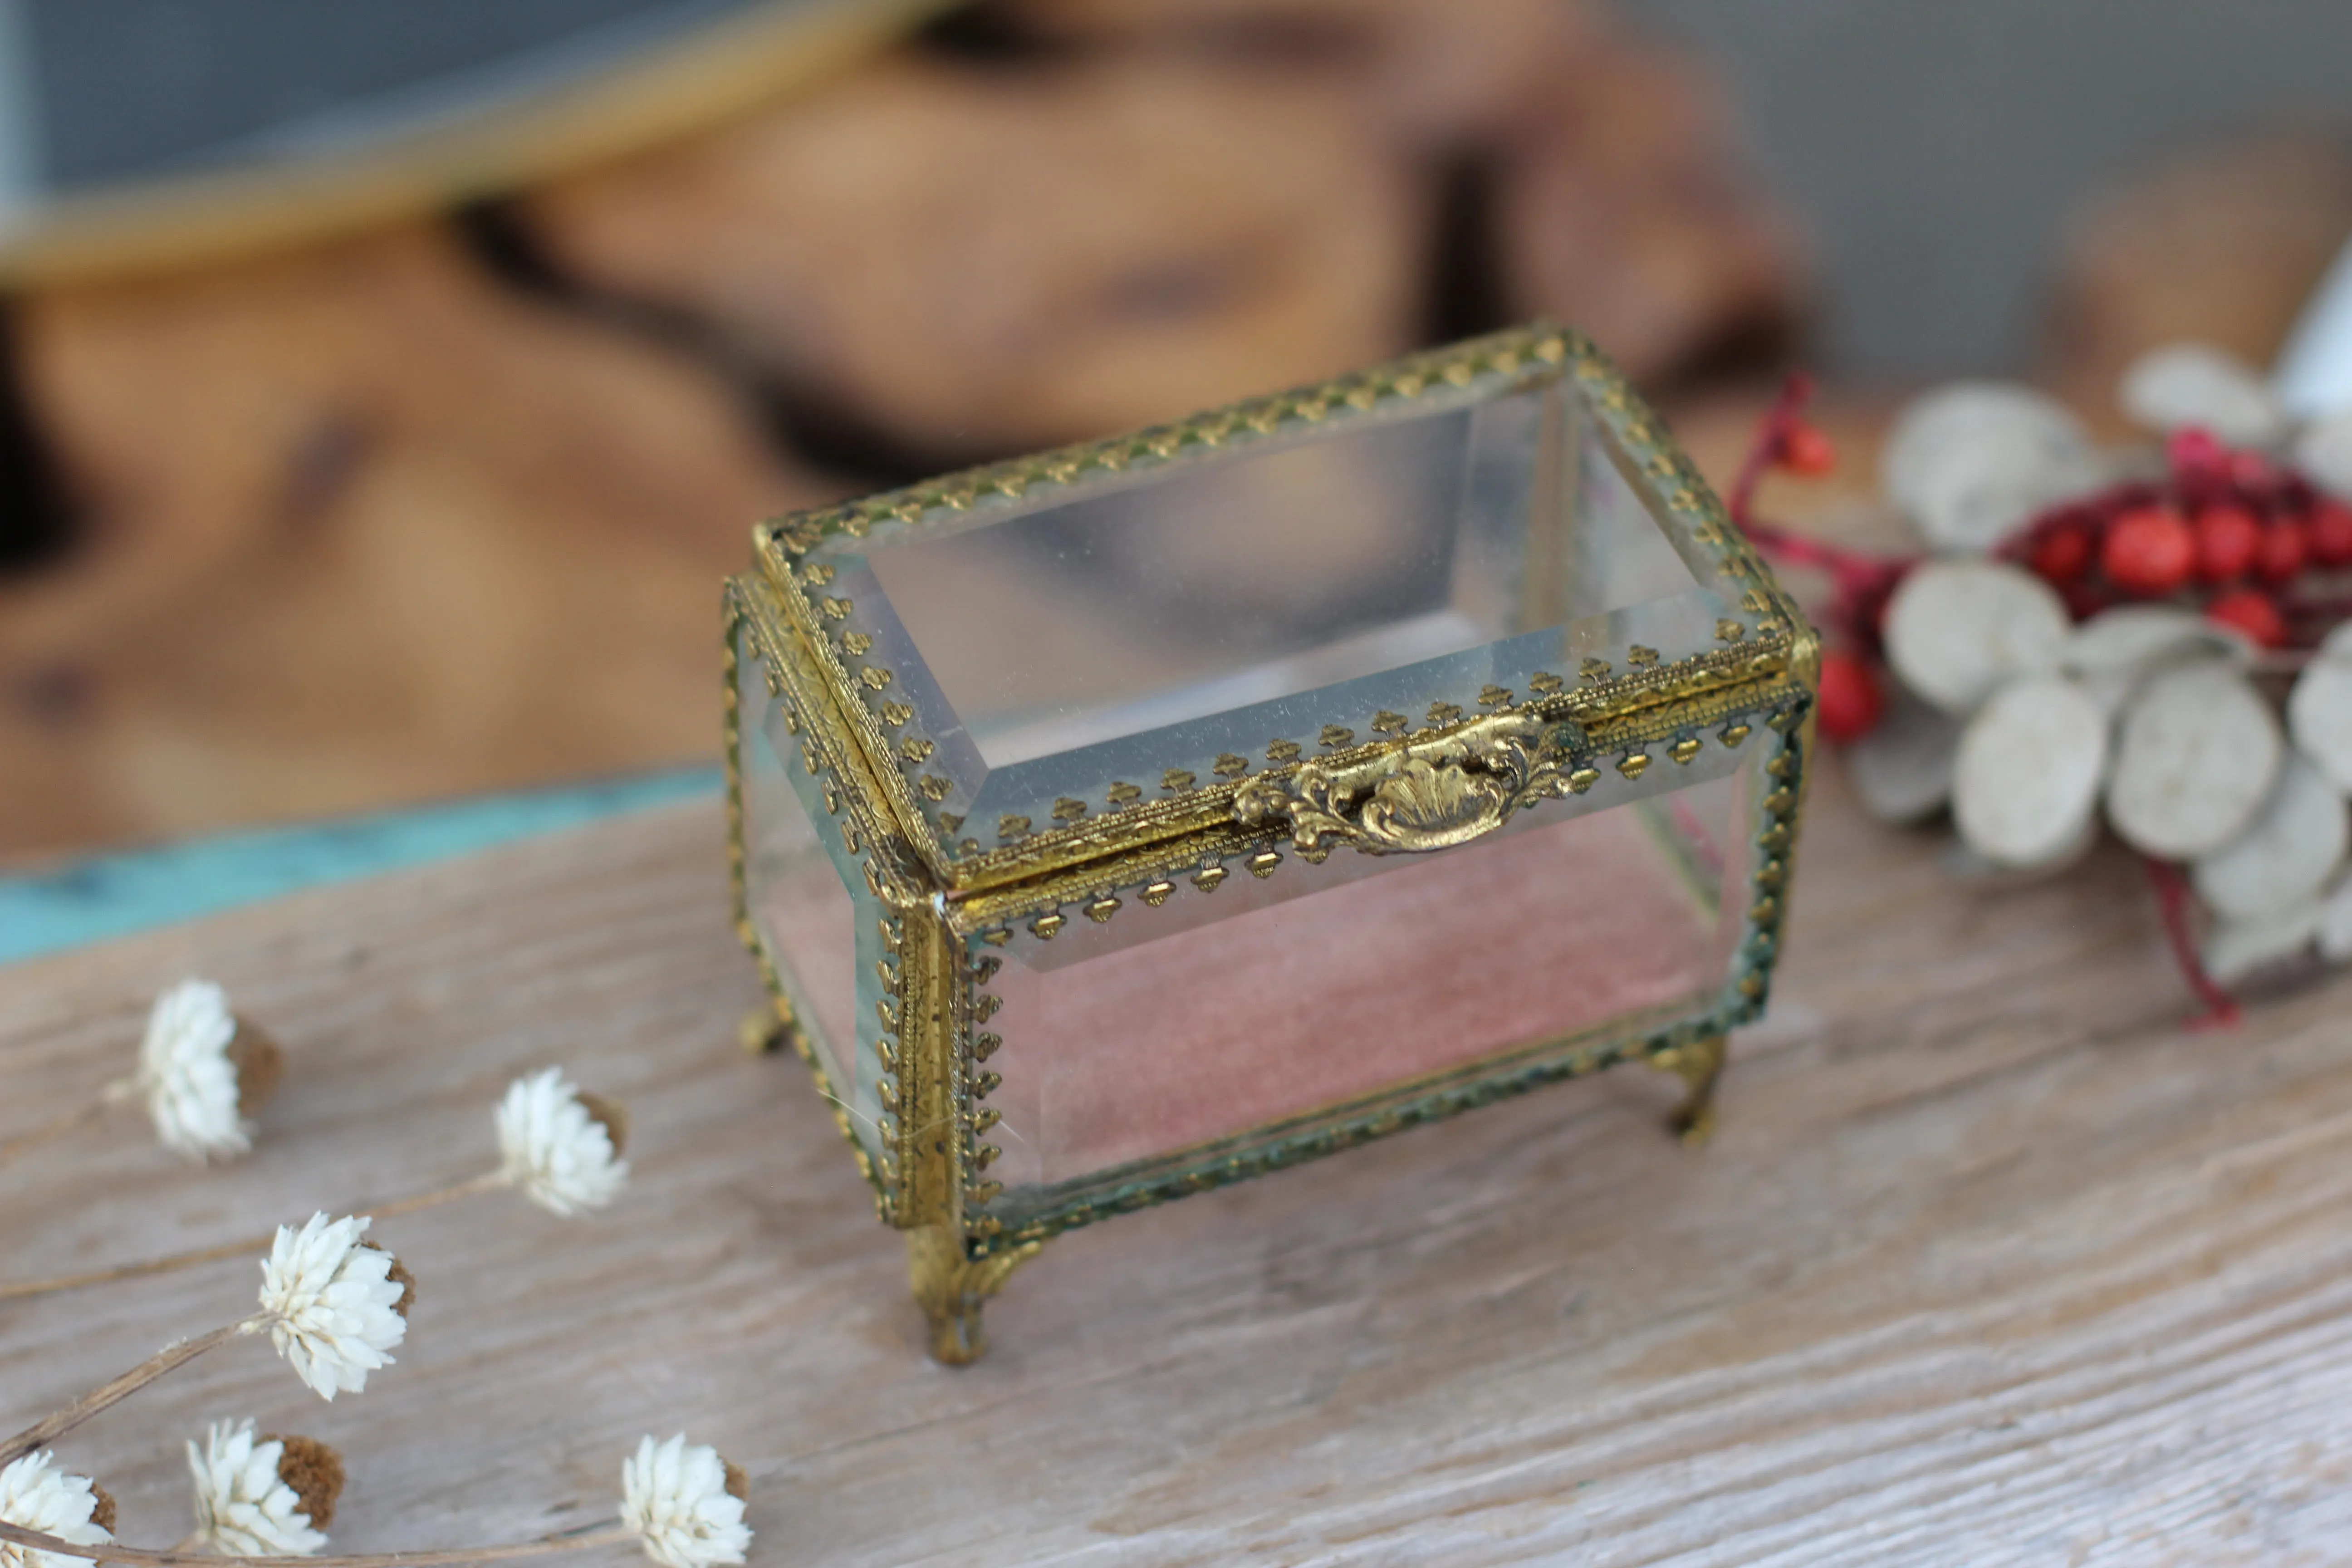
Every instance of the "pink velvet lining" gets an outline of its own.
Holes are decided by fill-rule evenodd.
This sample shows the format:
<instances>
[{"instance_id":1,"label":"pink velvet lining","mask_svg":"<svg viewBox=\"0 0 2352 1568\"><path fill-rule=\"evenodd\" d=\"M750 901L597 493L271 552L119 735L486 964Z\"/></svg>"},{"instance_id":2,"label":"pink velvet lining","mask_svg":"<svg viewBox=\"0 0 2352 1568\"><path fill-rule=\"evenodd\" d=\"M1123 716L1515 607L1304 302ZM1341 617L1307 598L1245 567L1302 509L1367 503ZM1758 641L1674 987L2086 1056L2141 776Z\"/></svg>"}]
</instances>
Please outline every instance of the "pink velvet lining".
<instances>
[{"instance_id":1,"label":"pink velvet lining","mask_svg":"<svg viewBox=\"0 0 2352 1568\"><path fill-rule=\"evenodd\" d=\"M774 947L798 984L801 996L813 1012L817 1047L835 1094L854 1100L853 1061L856 1051L856 907L831 863L820 854L808 854L792 868L791 873L764 890L759 911Z\"/></svg>"},{"instance_id":2,"label":"pink velvet lining","mask_svg":"<svg viewBox=\"0 0 2352 1568\"><path fill-rule=\"evenodd\" d=\"M990 1101L1003 1112L1002 1175L1008 1184L1058 1182L1247 1130L1518 1046L1566 1035L1633 1010L1691 997L1722 984L1727 956L1717 919L1694 893L1633 810L1611 810L1438 855L1375 876L1053 970L1030 971L1013 957L996 987L1006 1005L993 1024L1005 1044L992 1063L1005 1079Z\"/></svg>"}]
</instances>

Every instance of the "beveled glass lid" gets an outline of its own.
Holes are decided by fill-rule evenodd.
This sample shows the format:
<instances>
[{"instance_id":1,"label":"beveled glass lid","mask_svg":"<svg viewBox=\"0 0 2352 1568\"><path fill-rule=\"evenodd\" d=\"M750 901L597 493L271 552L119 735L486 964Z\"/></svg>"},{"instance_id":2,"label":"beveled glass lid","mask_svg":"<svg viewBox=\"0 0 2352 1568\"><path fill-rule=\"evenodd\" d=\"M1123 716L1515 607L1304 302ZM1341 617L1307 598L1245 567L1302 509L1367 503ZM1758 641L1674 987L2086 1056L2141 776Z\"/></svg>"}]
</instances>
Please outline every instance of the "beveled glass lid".
<instances>
[{"instance_id":1,"label":"beveled glass lid","mask_svg":"<svg viewBox=\"0 0 2352 1568\"><path fill-rule=\"evenodd\" d=\"M761 530L761 560L918 849L951 887L987 886L1227 821L1238 781L1496 712L1640 691L1692 667L1787 638L1793 612L1662 429L1594 349L1572 333L1533 327L1150 432L959 475L927 486L787 518Z\"/></svg>"}]
</instances>

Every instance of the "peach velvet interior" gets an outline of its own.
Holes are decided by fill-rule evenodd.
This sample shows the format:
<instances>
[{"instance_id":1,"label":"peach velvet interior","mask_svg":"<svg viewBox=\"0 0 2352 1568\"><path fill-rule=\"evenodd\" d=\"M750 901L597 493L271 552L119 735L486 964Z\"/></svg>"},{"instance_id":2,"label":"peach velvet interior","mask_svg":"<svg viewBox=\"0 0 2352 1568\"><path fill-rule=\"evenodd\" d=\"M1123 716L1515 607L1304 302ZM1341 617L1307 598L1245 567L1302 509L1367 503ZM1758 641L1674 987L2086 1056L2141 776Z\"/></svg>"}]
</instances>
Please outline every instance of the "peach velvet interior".
<instances>
[{"instance_id":1,"label":"peach velvet interior","mask_svg":"<svg viewBox=\"0 0 2352 1568\"><path fill-rule=\"evenodd\" d=\"M854 1059L856 1047L856 921L855 905L830 862L814 849L794 861L762 894L759 910L782 960L799 984L801 1000L814 1014L814 1037L826 1075L837 1094L855 1100Z\"/></svg>"},{"instance_id":2,"label":"peach velvet interior","mask_svg":"<svg viewBox=\"0 0 2352 1568\"><path fill-rule=\"evenodd\" d=\"M1013 955L993 986L1005 1005L992 1025L1005 1043L991 1063L1005 1079L989 1101L1002 1110L1000 1173L1008 1185L1058 1183L1331 1105L1517 1046L1562 1037L1633 1011L1711 994L1724 980L1728 951L1721 922L1636 810L1613 809L1494 839L1059 968L1031 971Z\"/></svg>"}]
</instances>

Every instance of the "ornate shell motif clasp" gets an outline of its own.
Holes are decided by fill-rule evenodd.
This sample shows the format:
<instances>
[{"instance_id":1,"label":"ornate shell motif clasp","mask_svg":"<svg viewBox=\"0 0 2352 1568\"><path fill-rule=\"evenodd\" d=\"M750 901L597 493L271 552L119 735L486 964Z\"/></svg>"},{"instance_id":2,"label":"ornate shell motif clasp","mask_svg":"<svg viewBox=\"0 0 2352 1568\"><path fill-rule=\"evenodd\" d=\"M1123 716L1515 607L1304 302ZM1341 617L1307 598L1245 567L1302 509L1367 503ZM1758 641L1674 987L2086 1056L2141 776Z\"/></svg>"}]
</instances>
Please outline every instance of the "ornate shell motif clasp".
<instances>
[{"instance_id":1,"label":"ornate shell motif clasp","mask_svg":"<svg viewBox=\"0 0 2352 1568\"><path fill-rule=\"evenodd\" d=\"M1340 765L1305 762L1288 772L1249 780L1234 794L1234 818L1252 826L1287 823L1293 843L1304 857L1318 860L1341 843L1372 854L1431 852L1469 842L1498 829L1517 810L1543 797L1567 793L1564 773L1583 736L1571 723L1549 723L1526 715L1500 715L1473 722L1451 732L1384 751L1362 761Z\"/></svg>"}]
</instances>

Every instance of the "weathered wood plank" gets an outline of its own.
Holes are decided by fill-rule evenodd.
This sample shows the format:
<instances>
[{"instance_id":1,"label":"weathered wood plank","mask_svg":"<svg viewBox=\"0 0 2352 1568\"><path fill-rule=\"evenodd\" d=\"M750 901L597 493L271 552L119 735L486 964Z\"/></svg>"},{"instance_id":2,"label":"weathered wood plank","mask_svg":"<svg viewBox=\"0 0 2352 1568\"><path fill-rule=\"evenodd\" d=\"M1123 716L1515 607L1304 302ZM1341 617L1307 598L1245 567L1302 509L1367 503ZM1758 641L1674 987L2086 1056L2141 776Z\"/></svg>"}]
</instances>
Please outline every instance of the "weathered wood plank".
<instances>
[{"instance_id":1,"label":"weathered wood plank","mask_svg":"<svg viewBox=\"0 0 2352 1568\"><path fill-rule=\"evenodd\" d=\"M1861 821L1831 769L1815 800L1789 961L1771 1021L1738 1040L1716 1144L1690 1154L1659 1131L1671 1083L1615 1073L1057 1241L992 1309L992 1356L957 1373L927 1362L901 1264L797 1065L741 1056L732 1026L756 991L727 928L717 812L688 807L0 972L0 1131L28 1124L120 1070L151 990L191 970L215 975L290 1046L295 1069L250 1162L191 1175L123 1121L0 1178L8 1277L86 1266L468 1174L489 1158L488 1102L512 1072L553 1060L633 1106L637 1185L608 1216L565 1225L503 1197L383 1224L423 1282L412 1342L365 1394L322 1406L255 1346L202 1362L70 1439L65 1456L118 1489L131 1539L163 1542L183 1532L178 1438L233 1412L337 1442L355 1475L335 1536L353 1549L502 1540L598 1517L634 1436L684 1426L751 1468L761 1562L832 1563L2326 1563L2352 1539L2352 1047L2342 983L2265 1003L2238 1032L2191 1034L2131 866L2119 858L2023 891L1958 888L1936 867L1937 844ZM249 1301L254 1271L236 1265L0 1310L0 1388L22 1417Z\"/></svg>"}]
</instances>

